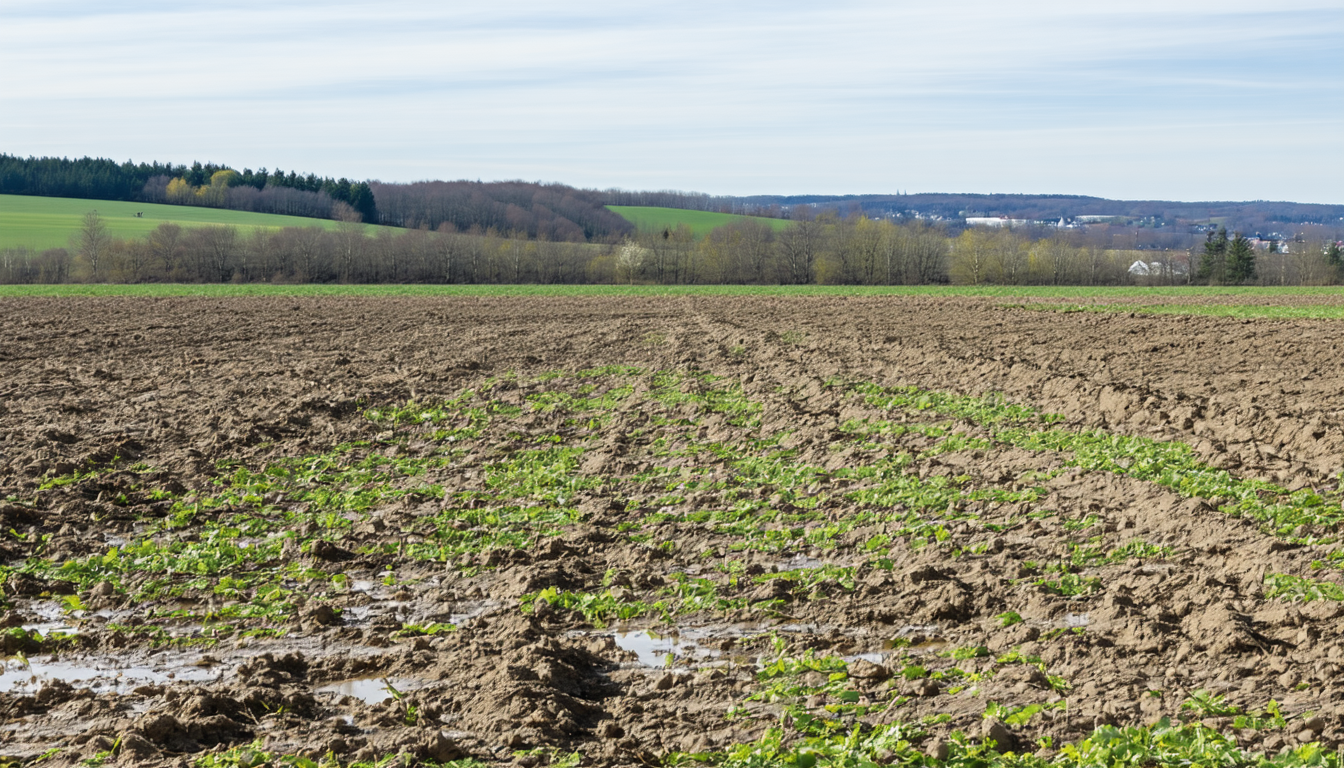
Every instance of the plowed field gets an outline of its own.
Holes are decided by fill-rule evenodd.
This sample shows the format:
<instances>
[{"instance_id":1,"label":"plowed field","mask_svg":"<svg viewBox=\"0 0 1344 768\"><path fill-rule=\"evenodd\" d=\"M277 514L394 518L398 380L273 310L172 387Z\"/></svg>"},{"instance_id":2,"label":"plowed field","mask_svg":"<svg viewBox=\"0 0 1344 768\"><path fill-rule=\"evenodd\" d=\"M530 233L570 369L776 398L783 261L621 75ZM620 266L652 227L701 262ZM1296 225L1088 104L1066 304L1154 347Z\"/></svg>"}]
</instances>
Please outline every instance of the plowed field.
<instances>
[{"instance_id":1,"label":"plowed field","mask_svg":"<svg viewBox=\"0 0 1344 768\"><path fill-rule=\"evenodd\" d=\"M1344 326L1337 322L1033 311L982 298L718 297L639 298L20 298L0 300L0 761L46 765L117 764L228 766L448 763L538 765L1235 765L1271 758L1283 765L1337 765L1344 742L1344 554L1340 478L1344 457Z\"/></svg>"}]
</instances>

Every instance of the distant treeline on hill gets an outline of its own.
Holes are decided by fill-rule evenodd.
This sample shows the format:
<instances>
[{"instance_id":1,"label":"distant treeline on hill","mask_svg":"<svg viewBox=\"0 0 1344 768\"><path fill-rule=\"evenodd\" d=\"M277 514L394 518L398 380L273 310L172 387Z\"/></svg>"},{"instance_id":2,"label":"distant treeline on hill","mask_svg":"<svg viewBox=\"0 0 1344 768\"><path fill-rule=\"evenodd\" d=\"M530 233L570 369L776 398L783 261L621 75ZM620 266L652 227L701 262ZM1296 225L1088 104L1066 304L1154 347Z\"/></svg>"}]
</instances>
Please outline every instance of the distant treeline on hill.
<instances>
[{"instance_id":1,"label":"distant treeline on hill","mask_svg":"<svg viewBox=\"0 0 1344 768\"><path fill-rule=\"evenodd\" d=\"M600 193L557 184L545 184L514 181L484 183L464 181L428 181L408 184L373 183L372 187L379 211L379 223L399 227L484 233L490 231L531 239L571 242L608 242L633 231L633 225L621 216L606 209Z\"/></svg>"},{"instance_id":2,"label":"distant treeline on hill","mask_svg":"<svg viewBox=\"0 0 1344 768\"><path fill-rule=\"evenodd\" d=\"M625 206L657 207L776 218L788 218L788 211L768 196L748 197L718 196L701 193L670 190L650 191L632 191L612 188L601 192L601 198L606 205Z\"/></svg>"},{"instance_id":3,"label":"distant treeline on hill","mask_svg":"<svg viewBox=\"0 0 1344 768\"><path fill-rule=\"evenodd\" d=\"M633 231L631 223L604 208L601 194L561 185L510 181L504 182L434 181L405 184L357 181L265 169L238 171L225 165L195 163L191 166L157 163L118 162L100 158L23 158L0 153L0 194L154 202L381 224L398 227L499 234L532 239L571 242L616 240Z\"/></svg>"},{"instance_id":4,"label":"distant treeline on hill","mask_svg":"<svg viewBox=\"0 0 1344 768\"><path fill-rule=\"evenodd\" d=\"M757 218L740 218L697 237L688 225L638 231L622 242L600 244L503 237L493 230L481 235L442 230L371 228L357 221L341 221L328 230L314 226L277 229L208 225L189 229L165 221L141 239L115 238L96 211L89 211L68 249L0 249L0 283L126 282L441 283L623 283L627 284L886 285L946 284L1053 285L1199 284L1322 285L1344 282L1344 248L1330 239L1291 241L1262 250L1249 238L1222 229L1208 234L1200 248L1154 252L1106 246L1111 239L1082 230L969 227L952 236L948 227L921 221L897 222L827 213L777 229Z\"/></svg>"},{"instance_id":5,"label":"distant treeline on hill","mask_svg":"<svg viewBox=\"0 0 1344 768\"><path fill-rule=\"evenodd\" d=\"M646 206L803 220L832 212L846 218L857 213L875 219L943 221L958 231L968 217L998 217L1029 222L1049 222L1080 217L1116 217L1132 227L1189 233L1193 222L1217 222L1237 231L1299 235L1297 224L1338 227L1344 223L1344 206L1265 201L1223 202L1126 201L1075 195L973 194L794 195L722 196L676 191L583 190L559 183L454 181L391 183L324 177L292 171L237 169L212 163L187 165L123 162L97 158L24 158L0 153L0 194L12 194L168 203L380 224L404 228L466 232L560 242L612 243L630 236L635 227L605 205Z\"/></svg>"},{"instance_id":6,"label":"distant treeline on hill","mask_svg":"<svg viewBox=\"0 0 1344 768\"><path fill-rule=\"evenodd\" d=\"M715 196L701 193L674 191L634 191L611 189L602 193L609 205L652 206L795 219L830 211L843 215L861 213L872 218L917 218L957 222L969 217L995 217L1039 221L1054 221L1082 216L1102 216L1162 222L1225 220L1231 225L1250 231L1273 228L1273 224L1319 224L1339 226L1344 215L1344 206L1270 201L1229 202L1186 202L1151 200L1121 200L1075 195L982 194L928 193L911 194Z\"/></svg>"},{"instance_id":7,"label":"distant treeline on hill","mask_svg":"<svg viewBox=\"0 0 1344 768\"><path fill-rule=\"evenodd\" d=\"M377 218L374 200L368 183L291 172L244 169L241 173L223 165L195 163L191 166L157 163L120 163L104 158L23 158L0 153L0 194L169 203L321 218L338 218L356 211L365 222Z\"/></svg>"},{"instance_id":8,"label":"distant treeline on hill","mask_svg":"<svg viewBox=\"0 0 1344 768\"><path fill-rule=\"evenodd\" d=\"M1122 200L1073 195L978 194L920 193L891 195L801 196L757 196L737 198L743 204L765 209L779 207L787 210L800 205L819 210L858 211L873 217L917 212L926 217L936 216L950 220L983 216L1002 216L1007 218L1050 221L1081 216L1114 216L1138 219L1149 218L1171 222L1229 219L1239 222L1337 224L1344 215L1344 206L1271 201L1227 202L1188 202L1153 200Z\"/></svg>"}]
</instances>

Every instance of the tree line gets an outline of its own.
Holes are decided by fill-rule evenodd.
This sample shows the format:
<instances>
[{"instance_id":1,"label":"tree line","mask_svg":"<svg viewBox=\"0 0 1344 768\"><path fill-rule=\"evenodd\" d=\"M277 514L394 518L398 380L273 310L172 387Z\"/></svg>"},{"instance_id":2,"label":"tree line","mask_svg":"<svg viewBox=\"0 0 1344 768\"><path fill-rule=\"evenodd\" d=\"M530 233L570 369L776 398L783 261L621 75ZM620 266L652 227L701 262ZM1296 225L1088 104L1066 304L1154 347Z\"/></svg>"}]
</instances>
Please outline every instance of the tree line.
<instances>
[{"instance_id":1,"label":"tree line","mask_svg":"<svg viewBox=\"0 0 1344 768\"><path fill-rule=\"evenodd\" d=\"M189 166L158 163L118 163L104 158L23 158L0 153L0 194L51 196L201 206L335 220L353 220L399 227L437 229L445 224L456 230L482 233L493 230L535 240L606 242L620 239L634 229L628 221L605 208L602 193L562 185L511 181L498 182L434 181L399 184L326 177L289 171L245 168L239 171L224 165L196 162Z\"/></svg>"},{"instance_id":2,"label":"tree line","mask_svg":"<svg viewBox=\"0 0 1344 768\"><path fill-rule=\"evenodd\" d=\"M759 197L718 196L702 193L671 190L648 191L626 190L611 188L600 193L604 205L657 207L725 213L773 218L788 218L788 210L778 202L783 198Z\"/></svg>"},{"instance_id":3,"label":"tree line","mask_svg":"<svg viewBox=\"0 0 1344 768\"><path fill-rule=\"evenodd\" d=\"M354 217L339 222L330 230L314 227L245 230L232 226L185 227L166 222L139 240L115 238L97 213L90 210L68 248L0 250L0 283L188 282L577 284L594 283L656 284L867 285L994 284L1012 285L1241 284L1283 285L1344 283L1344 256L1338 242L1295 242L1280 250L1255 250L1247 238L1224 231L1211 232L1202 250L1154 252L1107 248L1075 231L971 228L954 235L941 226L919 221L901 223L855 215L842 218L830 212L794 221L779 231L760 220L744 219L718 228L697 239L687 226L633 232L622 240L605 243L521 238L496 230L460 232L446 221L436 229L372 229Z\"/></svg>"},{"instance_id":4,"label":"tree line","mask_svg":"<svg viewBox=\"0 0 1344 768\"><path fill-rule=\"evenodd\" d=\"M241 172L219 164L194 162L191 166L162 163L120 163L104 158L24 158L0 153L0 194L7 194L184 204L272 213L287 212L270 208L271 200L307 199L309 204L291 207L304 211L293 215L333 218L333 211L344 215L345 211L334 206L338 202L350 207L368 221L376 220L376 205L368 183L262 168L256 172L247 167ZM281 190L307 194L285 196Z\"/></svg>"},{"instance_id":5,"label":"tree line","mask_svg":"<svg viewBox=\"0 0 1344 768\"><path fill-rule=\"evenodd\" d=\"M484 183L465 181L427 181L407 184L372 183L372 188L378 207L379 223L390 226L436 230L445 225L459 231L482 233L489 231L506 232L516 237L549 241L588 242L609 242L632 233L634 228L628 220L605 208L601 194L564 185L514 181Z\"/></svg>"},{"instance_id":6,"label":"tree line","mask_svg":"<svg viewBox=\"0 0 1344 768\"><path fill-rule=\"evenodd\" d=\"M857 216L904 221L939 221L959 230L965 216L1002 214L1014 218L1051 221L1079 215L1116 215L1140 225L1120 228L1152 248L1185 248L1190 222L1220 219L1244 231L1310 231L1312 224L1335 228L1344 217L1344 206L1262 201L1189 203L1165 201L1123 201L1064 195L951 194L730 196L674 191L584 190L564 185L535 182L425 181L406 184L354 180L262 168L237 170L222 164L118 163L106 158L24 158L0 153L0 193L197 205L325 219L353 219L395 227L437 229L444 223L461 232L506 232L529 239L599 243L623 242L632 232L632 224L606 209L606 205L652 206L733 213L802 221L826 215L847 219Z\"/></svg>"},{"instance_id":7,"label":"tree line","mask_svg":"<svg viewBox=\"0 0 1344 768\"><path fill-rule=\"evenodd\" d=\"M446 224L437 231L380 229L374 231L358 220L341 221L334 228L302 227L244 229L229 225L184 226L164 222L143 238L115 238L96 212L90 211L67 249L0 249L0 283L19 284L48 283L428 283L574 283L604 282L599 259L605 247L583 243L538 241L504 237L492 231L482 234L457 233Z\"/></svg>"}]
</instances>

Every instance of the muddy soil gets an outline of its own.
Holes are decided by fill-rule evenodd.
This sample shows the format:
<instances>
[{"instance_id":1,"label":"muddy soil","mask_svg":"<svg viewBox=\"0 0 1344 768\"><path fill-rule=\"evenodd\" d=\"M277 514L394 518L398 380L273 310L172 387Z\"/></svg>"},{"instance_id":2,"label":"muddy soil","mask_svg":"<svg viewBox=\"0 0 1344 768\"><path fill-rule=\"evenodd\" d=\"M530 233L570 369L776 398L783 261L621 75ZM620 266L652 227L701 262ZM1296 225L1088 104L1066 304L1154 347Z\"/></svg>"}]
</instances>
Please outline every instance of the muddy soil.
<instances>
[{"instance_id":1,"label":"muddy soil","mask_svg":"<svg viewBox=\"0 0 1344 768\"><path fill-rule=\"evenodd\" d=\"M937 756L955 731L1044 754L1105 724L1149 724L1161 717L1201 719L1222 730L1274 700L1283 716L1276 726L1234 725L1239 744L1269 753L1308 741L1344 748L1344 654L1336 535L1344 444L1344 323L1028 311L977 298L37 298L0 300L0 638L0 757L64 766L92 760L190 766L212 754L334 755L341 764L402 753L411 761L546 764L576 753L589 765L656 764L675 754L722 754L808 712L867 728L908 721L917 747ZM1258 490L1259 504L1295 504L1315 492L1306 521L1284 526L1229 512L1233 498L1144 475L1128 462L1098 470L1072 449L1039 447L1023 431L1102 434L1189 446L1189 465ZM939 407L927 394L962 396L976 408ZM1276 592L1277 578L1318 585L1315 592ZM1015 403L1061 419L1031 415L997 416ZM911 404L888 396L918 387Z\"/></svg>"}]
</instances>

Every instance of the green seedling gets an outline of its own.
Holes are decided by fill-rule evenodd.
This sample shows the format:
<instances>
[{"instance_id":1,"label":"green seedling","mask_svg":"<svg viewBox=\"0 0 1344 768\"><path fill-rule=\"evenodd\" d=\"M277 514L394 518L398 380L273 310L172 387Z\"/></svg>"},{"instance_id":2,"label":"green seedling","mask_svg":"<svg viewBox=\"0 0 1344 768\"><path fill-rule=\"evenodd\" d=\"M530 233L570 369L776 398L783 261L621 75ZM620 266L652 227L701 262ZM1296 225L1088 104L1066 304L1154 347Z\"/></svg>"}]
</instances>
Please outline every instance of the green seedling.
<instances>
[{"instance_id":1,"label":"green seedling","mask_svg":"<svg viewBox=\"0 0 1344 768\"><path fill-rule=\"evenodd\" d=\"M1267 574L1264 578L1264 598L1269 599L1277 599L1293 602L1309 602L1317 600L1344 601L1344 587L1334 582L1313 580L1288 574Z\"/></svg>"}]
</instances>

